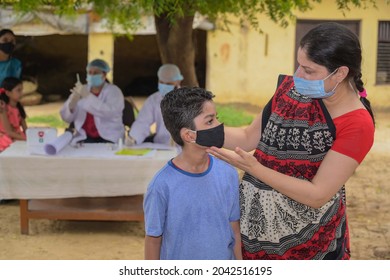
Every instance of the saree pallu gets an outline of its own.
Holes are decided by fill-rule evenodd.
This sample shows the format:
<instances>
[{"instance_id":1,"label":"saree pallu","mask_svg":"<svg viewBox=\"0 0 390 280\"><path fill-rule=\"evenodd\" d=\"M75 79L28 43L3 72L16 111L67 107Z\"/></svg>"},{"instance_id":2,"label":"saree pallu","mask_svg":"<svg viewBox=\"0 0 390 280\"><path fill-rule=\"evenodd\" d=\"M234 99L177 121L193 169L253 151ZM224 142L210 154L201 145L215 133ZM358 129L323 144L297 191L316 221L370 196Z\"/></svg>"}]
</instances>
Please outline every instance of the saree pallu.
<instances>
[{"instance_id":1,"label":"saree pallu","mask_svg":"<svg viewBox=\"0 0 390 280\"><path fill-rule=\"evenodd\" d=\"M316 259L349 259L349 237L346 214L345 190L344 186L324 205L320 208L313 208L293 200L277 191L246 172L240 185L241 224L243 259L295 259L299 260ZM273 97L263 110L262 129L261 139L255 151L254 155L261 164L274 170L293 177L310 181L315 175L322 161L335 139L335 127L330 116L321 100L304 97L295 91L292 76L283 76Z\"/></svg>"}]
</instances>

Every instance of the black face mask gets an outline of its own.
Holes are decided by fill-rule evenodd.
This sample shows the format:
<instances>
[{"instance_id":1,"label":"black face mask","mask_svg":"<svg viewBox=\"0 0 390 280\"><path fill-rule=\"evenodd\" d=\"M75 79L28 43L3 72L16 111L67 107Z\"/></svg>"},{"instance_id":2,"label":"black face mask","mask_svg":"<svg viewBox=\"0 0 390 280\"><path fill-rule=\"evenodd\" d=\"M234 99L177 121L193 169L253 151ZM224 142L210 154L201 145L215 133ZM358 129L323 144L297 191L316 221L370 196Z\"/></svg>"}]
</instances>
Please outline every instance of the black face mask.
<instances>
[{"instance_id":1,"label":"black face mask","mask_svg":"<svg viewBox=\"0 0 390 280\"><path fill-rule=\"evenodd\" d=\"M200 130L196 131L196 140L195 142L199 145L209 147L214 146L220 148L223 146L224 142L224 127L223 123L213 128L204 130Z\"/></svg>"},{"instance_id":2,"label":"black face mask","mask_svg":"<svg viewBox=\"0 0 390 280\"><path fill-rule=\"evenodd\" d=\"M4 52L4 53L9 55L10 54L12 53L15 47L15 46L12 42L8 42L6 43L0 43L0 50Z\"/></svg>"}]
</instances>

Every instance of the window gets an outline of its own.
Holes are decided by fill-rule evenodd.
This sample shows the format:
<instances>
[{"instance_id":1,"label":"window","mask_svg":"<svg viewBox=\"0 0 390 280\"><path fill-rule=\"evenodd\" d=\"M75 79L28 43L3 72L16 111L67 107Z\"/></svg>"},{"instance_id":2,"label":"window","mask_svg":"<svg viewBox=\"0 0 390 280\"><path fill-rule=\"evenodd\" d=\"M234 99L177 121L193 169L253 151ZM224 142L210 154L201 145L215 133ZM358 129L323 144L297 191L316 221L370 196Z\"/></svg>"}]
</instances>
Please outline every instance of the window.
<instances>
[{"instance_id":1,"label":"window","mask_svg":"<svg viewBox=\"0 0 390 280\"><path fill-rule=\"evenodd\" d=\"M390 84L390 21L380 21L378 31L378 41L377 60L376 84Z\"/></svg>"}]
</instances>

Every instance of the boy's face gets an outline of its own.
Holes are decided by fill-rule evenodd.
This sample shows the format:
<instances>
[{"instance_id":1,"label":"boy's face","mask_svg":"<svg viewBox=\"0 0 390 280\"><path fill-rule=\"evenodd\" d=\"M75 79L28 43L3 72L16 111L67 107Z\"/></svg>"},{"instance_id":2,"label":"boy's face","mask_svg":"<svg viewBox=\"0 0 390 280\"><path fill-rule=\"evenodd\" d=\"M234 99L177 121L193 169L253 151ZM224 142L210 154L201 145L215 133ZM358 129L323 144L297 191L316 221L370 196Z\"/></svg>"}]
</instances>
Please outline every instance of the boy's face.
<instances>
[{"instance_id":1,"label":"boy's face","mask_svg":"<svg viewBox=\"0 0 390 280\"><path fill-rule=\"evenodd\" d=\"M213 128L221 124L218 120L217 117L216 107L213 101L208 101L203 104L203 109L201 114L196 117L195 116L194 122L196 130L203 130Z\"/></svg>"}]
</instances>

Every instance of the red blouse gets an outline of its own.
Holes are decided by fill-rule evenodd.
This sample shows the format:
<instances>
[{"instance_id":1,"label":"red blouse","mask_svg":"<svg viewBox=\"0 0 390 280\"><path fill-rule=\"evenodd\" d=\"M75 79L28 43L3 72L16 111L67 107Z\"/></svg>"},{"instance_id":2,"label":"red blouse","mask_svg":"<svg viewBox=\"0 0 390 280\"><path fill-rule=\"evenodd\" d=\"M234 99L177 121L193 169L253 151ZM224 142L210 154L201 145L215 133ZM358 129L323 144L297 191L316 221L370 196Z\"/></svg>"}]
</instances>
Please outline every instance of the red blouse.
<instances>
[{"instance_id":1,"label":"red blouse","mask_svg":"<svg viewBox=\"0 0 390 280\"><path fill-rule=\"evenodd\" d=\"M375 128L371 117L368 111L364 109L357 109L333 119L333 121L336 127L336 138L331 149L354 159L360 164L373 145Z\"/></svg>"},{"instance_id":2,"label":"red blouse","mask_svg":"<svg viewBox=\"0 0 390 280\"><path fill-rule=\"evenodd\" d=\"M87 136L91 137L92 138L97 138L100 136L95 124L94 117L92 114L89 113L88 112L84 123L82 128L86 131Z\"/></svg>"},{"instance_id":3,"label":"red blouse","mask_svg":"<svg viewBox=\"0 0 390 280\"><path fill-rule=\"evenodd\" d=\"M88 112L87 113L86 118L82 128L86 131L87 136L92 138L96 138L100 137L100 135L96 127L96 125L94 120L94 116ZM98 94L92 93L96 96L97 96L101 93L99 92Z\"/></svg>"}]
</instances>

